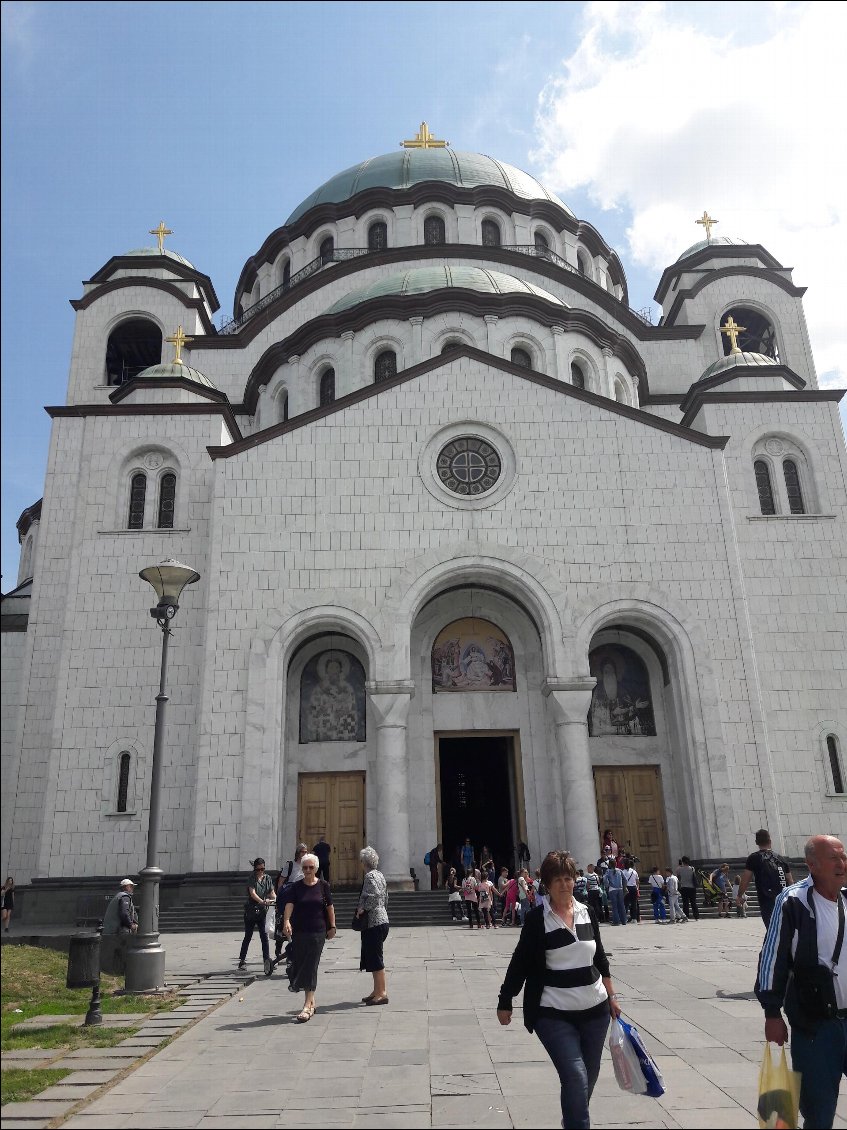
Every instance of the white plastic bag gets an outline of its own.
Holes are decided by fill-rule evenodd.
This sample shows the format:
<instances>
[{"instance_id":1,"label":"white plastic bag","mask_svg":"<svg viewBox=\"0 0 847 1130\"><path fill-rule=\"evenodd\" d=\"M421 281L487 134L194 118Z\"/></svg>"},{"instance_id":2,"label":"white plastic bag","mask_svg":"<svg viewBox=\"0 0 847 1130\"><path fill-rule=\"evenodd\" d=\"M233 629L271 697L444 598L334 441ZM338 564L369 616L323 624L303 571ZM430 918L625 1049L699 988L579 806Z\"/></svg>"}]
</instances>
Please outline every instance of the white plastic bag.
<instances>
[{"instance_id":1,"label":"white plastic bag","mask_svg":"<svg viewBox=\"0 0 847 1130\"><path fill-rule=\"evenodd\" d=\"M645 1094L647 1090L647 1083L642 1072L638 1056L618 1019L612 1021L608 1042L616 1079L621 1089L634 1094Z\"/></svg>"},{"instance_id":2,"label":"white plastic bag","mask_svg":"<svg viewBox=\"0 0 847 1130\"><path fill-rule=\"evenodd\" d=\"M268 937L273 937L275 932L276 910L274 906L269 906L266 915L266 920L265 924Z\"/></svg>"}]
</instances>

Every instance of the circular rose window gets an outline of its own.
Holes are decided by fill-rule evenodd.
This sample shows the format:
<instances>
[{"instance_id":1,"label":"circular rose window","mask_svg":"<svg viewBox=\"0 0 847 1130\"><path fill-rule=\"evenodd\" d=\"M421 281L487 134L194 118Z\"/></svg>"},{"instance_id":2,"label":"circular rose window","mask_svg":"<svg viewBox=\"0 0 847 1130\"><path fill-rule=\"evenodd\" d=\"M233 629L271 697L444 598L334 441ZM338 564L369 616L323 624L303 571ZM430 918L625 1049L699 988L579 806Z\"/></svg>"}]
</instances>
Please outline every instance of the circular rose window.
<instances>
[{"instance_id":1,"label":"circular rose window","mask_svg":"<svg viewBox=\"0 0 847 1130\"><path fill-rule=\"evenodd\" d=\"M464 496L479 496L493 488L501 476L501 460L493 446L484 440L471 436L461 436L447 443L439 452L436 462L437 473L444 486L453 493Z\"/></svg>"}]
</instances>

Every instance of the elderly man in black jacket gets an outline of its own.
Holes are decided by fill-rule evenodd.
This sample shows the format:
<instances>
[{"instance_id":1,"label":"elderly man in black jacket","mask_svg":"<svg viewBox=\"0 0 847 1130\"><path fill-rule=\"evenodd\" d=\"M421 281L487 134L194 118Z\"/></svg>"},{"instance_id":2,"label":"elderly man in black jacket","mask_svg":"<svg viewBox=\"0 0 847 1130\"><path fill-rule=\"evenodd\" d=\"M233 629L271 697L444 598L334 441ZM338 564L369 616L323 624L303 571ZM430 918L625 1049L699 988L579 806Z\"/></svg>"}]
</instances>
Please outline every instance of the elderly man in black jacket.
<instances>
[{"instance_id":1,"label":"elderly man in black jacket","mask_svg":"<svg viewBox=\"0 0 847 1130\"><path fill-rule=\"evenodd\" d=\"M806 1129L825 1130L833 1125L841 1077L847 1073L847 948L844 943L847 914L847 854L841 841L832 835L817 835L808 840L804 849L810 876L784 890L776 902L759 960L756 994L765 1012L765 1040L782 1046L788 1038L788 1028L782 1016L783 1006L791 1029L791 1054L793 1070L801 1073L800 1109Z\"/></svg>"}]
</instances>

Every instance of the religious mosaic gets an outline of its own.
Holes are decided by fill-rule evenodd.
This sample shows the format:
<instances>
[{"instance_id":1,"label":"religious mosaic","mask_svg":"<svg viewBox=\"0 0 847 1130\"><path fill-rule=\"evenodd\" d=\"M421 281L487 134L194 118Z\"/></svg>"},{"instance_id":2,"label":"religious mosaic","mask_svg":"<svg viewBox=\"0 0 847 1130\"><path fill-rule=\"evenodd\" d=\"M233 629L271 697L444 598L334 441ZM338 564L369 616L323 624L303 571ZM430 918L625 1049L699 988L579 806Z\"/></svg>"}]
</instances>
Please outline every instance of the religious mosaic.
<instances>
[{"instance_id":1,"label":"religious mosaic","mask_svg":"<svg viewBox=\"0 0 847 1130\"><path fill-rule=\"evenodd\" d=\"M300 743L340 741L366 741L365 674L362 664L353 655L344 651L332 650L323 652L308 661L301 676L300 693Z\"/></svg>"},{"instance_id":2,"label":"religious mosaic","mask_svg":"<svg viewBox=\"0 0 847 1130\"><path fill-rule=\"evenodd\" d=\"M475 618L466 618L455 621L444 628L436 638L432 651L432 668L433 692L456 691L516 691L514 652L507 636L493 623Z\"/></svg>"},{"instance_id":3,"label":"religious mosaic","mask_svg":"<svg viewBox=\"0 0 847 1130\"><path fill-rule=\"evenodd\" d=\"M648 672L642 659L631 649L621 646L608 645L597 648L589 656L590 673L598 680L593 692L588 721L590 735L632 735L655 736L656 732Z\"/></svg>"}]
</instances>

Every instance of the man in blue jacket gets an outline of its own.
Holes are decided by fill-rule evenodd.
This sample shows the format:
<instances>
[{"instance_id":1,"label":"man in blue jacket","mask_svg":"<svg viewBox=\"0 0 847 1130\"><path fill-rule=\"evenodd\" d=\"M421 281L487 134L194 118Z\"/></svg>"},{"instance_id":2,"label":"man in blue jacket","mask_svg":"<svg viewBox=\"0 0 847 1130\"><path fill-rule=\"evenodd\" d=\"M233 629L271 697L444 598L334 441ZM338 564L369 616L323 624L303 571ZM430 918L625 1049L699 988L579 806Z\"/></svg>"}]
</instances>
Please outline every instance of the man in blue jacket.
<instances>
[{"instance_id":1,"label":"man in blue jacket","mask_svg":"<svg viewBox=\"0 0 847 1130\"><path fill-rule=\"evenodd\" d=\"M788 1028L782 1016L783 1006L791 1029L791 1054L793 1070L801 1073L800 1109L806 1129L827 1130L833 1126L841 1077L847 1075L847 946L844 939L847 916L847 854L841 841L834 836L816 835L807 841L804 854L811 875L784 890L777 900L759 959L756 994L765 1012L765 1040L782 1046L788 1038Z\"/></svg>"}]
</instances>

